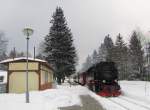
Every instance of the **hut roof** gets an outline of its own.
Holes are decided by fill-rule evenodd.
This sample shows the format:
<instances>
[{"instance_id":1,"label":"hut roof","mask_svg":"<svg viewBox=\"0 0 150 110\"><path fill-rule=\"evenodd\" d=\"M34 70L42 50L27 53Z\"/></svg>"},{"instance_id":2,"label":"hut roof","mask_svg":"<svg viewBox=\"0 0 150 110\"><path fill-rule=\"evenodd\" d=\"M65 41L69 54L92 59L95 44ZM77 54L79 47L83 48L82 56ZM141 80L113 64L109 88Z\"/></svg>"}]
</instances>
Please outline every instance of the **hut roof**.
<instances>
[{"instance_id":1,"label":"hut roof","mask_svg":"<svg viewBox=\"0 0 150 110\"><path fill-rule=\"evenodd\" d=\"M0 62L2 64L11 62L22 61L26 61L27 58L25 57L20 57L16 58L12 59L14 58L12 58L4 60ZM28 61L39 62L47 62L45 60L37 59L32 58L28 58Z\"/></svg>"},{"instance_id":2,"label":"hut roof","mask_svg":"<svg viewBox=\"0 0 150 110\"><path fill-rule=\"evenodd\" d=\"M26 62L27 58L25 57L19 57L17 58L12 58L4 60L1 61L0 64L6 64L14 62L22 62L20 61L25 62ZM49 67L53 70L52 66L47 62L47 61L35 58L28 58L28 61L31 62L40 62L45 65Z\"/></svg>"}]
</instances>

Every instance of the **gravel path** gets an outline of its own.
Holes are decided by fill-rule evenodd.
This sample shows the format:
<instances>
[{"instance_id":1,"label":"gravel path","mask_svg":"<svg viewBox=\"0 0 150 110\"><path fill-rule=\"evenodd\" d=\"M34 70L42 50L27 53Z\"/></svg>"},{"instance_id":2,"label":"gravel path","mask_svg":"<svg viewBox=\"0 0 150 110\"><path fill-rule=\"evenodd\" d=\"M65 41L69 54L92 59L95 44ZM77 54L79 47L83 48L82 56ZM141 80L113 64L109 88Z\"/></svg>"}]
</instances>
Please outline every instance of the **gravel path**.
<instances>
[{"instance_id":1,"label":"gravel path","mask_svg":"<svg viewBox=\"0 0 150 110\"><path fill-rule=\"evenodd\" d=\"M89 95L84 95L80 96L82 103L83 106L73 105L75 106L63 107L59 109L61 110L104 110L100 104L98 103L100 102L98 102L93 98Z\"/></svg>"}]
</instances>

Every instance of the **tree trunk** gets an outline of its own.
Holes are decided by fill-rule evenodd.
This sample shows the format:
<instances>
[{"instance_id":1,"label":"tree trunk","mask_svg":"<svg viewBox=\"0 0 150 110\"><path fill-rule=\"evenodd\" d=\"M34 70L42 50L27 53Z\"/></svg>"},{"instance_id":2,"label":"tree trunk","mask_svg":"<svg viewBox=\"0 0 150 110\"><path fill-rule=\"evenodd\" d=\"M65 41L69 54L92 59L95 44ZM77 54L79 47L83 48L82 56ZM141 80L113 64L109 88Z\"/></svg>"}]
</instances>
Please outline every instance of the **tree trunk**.
<instances>
[{"instance_id":1,"label":"tree trunk","mask_svg":"<svg viewBox=\"0 0 150 110\"><path fill-rule=\"evenodd\" d=\"M62 78L62 83L64 83L65 78Z\"/></svg>"},{"instance_id":2,"label":"tree trunk","mask_svg":"<svg viewBox=\"0 0 150 110\"><path fill-rule=\"evenodd\" d=\"M61 84L61 78L59 77L57 77L57 82L60 86Z\"/></svg>"}]
</instances>

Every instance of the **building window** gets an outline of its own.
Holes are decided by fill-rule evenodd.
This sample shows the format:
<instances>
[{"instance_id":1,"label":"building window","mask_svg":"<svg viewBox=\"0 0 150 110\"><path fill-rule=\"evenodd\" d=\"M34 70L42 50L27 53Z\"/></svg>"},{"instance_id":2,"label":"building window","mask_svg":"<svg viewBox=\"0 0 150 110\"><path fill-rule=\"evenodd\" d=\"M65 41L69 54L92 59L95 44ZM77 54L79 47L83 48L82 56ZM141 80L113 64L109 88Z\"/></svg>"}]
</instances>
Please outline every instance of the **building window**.
<instances>
[{"instance_id":1,"label":"building window","mask_svg":"<svg viewBox=\"0 0 150 110\"><path fill-rule=\"evenodd\" d=\"M3 82L4 78L4 76L0 76L0 82Z\"/></svg>"}]
</instances>

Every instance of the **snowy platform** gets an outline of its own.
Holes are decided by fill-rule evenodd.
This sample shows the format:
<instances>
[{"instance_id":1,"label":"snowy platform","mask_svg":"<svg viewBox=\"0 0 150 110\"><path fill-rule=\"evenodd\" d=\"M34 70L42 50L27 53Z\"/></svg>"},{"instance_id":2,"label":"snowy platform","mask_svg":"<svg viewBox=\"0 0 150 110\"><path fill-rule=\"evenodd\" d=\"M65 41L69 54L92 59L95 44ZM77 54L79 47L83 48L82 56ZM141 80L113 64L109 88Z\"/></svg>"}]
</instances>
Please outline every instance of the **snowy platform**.
<instances>
[{"instance_id":1,"label":"snowy platform","mask_svg":"<svg viewBox=\"0 0 150 110\"><path fill-rule=\"evenodd\" d=\"M104 110L102 106L101 106L99 102L89 95L81 95L80 98L82 102L82 106L76 105L68 107L61 107L60 110Z\"/></svg>"}]
</instances>

